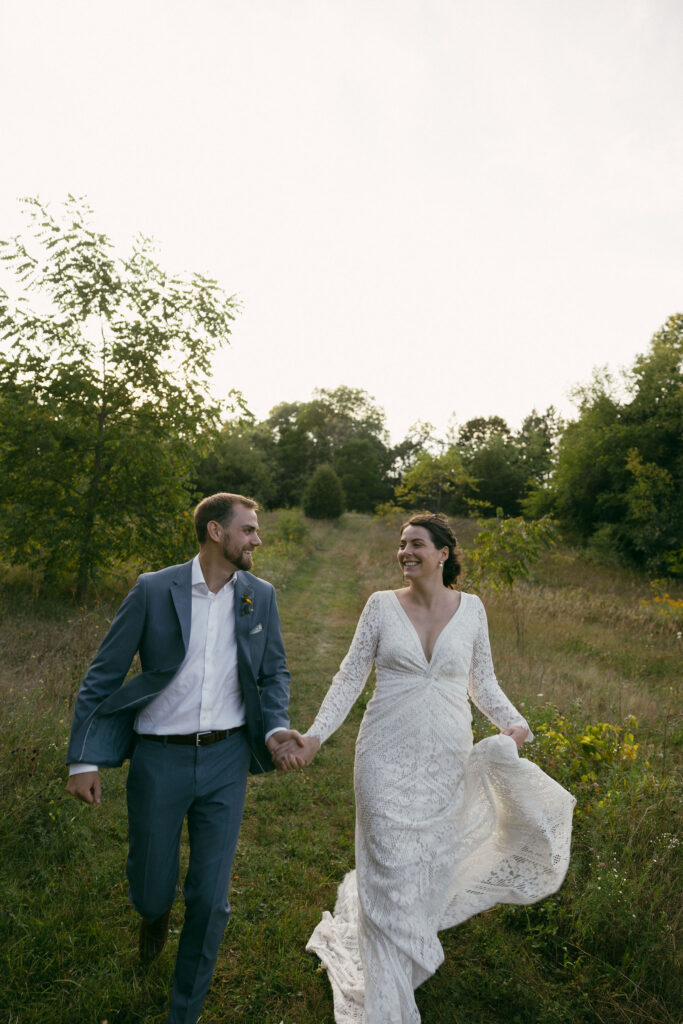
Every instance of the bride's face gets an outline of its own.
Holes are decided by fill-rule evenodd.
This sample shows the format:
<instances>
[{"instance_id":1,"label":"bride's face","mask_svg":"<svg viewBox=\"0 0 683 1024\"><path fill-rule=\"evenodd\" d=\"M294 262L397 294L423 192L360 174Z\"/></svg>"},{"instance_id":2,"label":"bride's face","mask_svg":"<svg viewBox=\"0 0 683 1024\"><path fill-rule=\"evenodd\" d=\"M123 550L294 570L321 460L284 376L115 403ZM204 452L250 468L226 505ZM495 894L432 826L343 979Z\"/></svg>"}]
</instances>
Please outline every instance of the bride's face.
<instances>
[{"instance_id":1,"label":"bride's face","mask_svg":"<svg viewBox=\"0 0 683 1024\"><path fill-rule=\"evenodd\" d=\"M440 562L444 562L448 556L448 547L439 549L435 546L430 533L425 527L414 525L408 525L402 533L397 554L398 561L406 581L429 578L432 574L441 573Z\"/></svg>"}]
</instances>

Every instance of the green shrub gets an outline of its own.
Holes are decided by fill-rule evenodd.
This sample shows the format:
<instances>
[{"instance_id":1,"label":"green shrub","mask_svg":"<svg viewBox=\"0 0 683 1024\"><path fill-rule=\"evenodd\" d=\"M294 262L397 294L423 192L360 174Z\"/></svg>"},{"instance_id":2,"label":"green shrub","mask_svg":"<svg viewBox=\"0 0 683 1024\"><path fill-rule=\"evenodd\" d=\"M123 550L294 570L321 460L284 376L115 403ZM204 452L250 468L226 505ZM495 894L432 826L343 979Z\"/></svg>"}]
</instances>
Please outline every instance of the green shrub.
<instances>
[{"instance_id":1,"label":"green shrub","mask_svg":"<svg viewBox=\"0 0 683 1024\"><path fill-rule=\"evenodd\" d=\"M286 509L279 512L274 532L277 540L285 544L294 544L299 545L305 541L309 533L309 529L301 512L299 509Z\"/></svg>"},{"instance_id":2,"label":"green shrub","mask_svg":"<svg viewBox=\"0 0 683 1024\"><path fill-rule=\"evenodd\" d=\"M340 480L332 468L328 465L320 465L309 481L304 491L302 503L304 512L308 517L318 519L338 519L344 511L345 504L344 491Z\"/></svg>"},{"instance_id":3,"label":"green shrub","mask_svg":"<svg viewBox=\"0 0 683 1024\"><path fill-rule=\"evenodd\" d=\"M651 1006L674 1006L679 993L674 935L681 923L677 894L681 885L680 841L675 828L681 794L680 780L676 776L660 777L653 770L649 753L636 740L637 721L630 715L622 727L607 723L585 724L560 713L550 704L530 715L537 739L526 755L577 796L569 876L555 896L527 908L504 908L503 917L512 928L520 927L531 940L532 947L577 983L596 987L597 979L625 984L630 999L642 985L641 1000ZM614 995L603 992L600 1002L605 1021L615 1012ZM642 1020L655 1020L655 1010L651 1008Z\"/></svg>"},{"instance_id":4,"label":"green shrub","mask_svg":"<svg viewBox=\"0 0 683 1024\"><path fill-rule=\"evenodd\" d=\"M392 502L386 502L377 506L375 510L374 522L382 526L390 527L393 530L399 530L401 524L409 518L410 513L404 508L397 505Z\"/></svg>"}]
</instances>

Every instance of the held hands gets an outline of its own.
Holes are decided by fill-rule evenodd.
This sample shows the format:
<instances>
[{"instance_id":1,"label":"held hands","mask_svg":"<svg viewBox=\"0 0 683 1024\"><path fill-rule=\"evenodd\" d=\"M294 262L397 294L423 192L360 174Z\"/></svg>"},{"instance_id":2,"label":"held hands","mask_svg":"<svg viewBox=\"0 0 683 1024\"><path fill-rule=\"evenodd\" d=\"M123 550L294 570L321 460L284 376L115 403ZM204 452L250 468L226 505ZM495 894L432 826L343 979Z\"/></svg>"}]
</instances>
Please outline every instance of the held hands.
<instances>
[{"instance_id":1,"label":"held hands","mask_svg":"<svg viewBox=\"0 0 683 1024\"><path fill-rule=\"evenodd\" d=\"M502 735L512 736L519 750L528 735L529 731L527 728L519 726L511 726L502 731Z\"/></svg>"},{"instance_id":2,"label":"held hands","mask_svg":"<svg viewBox=\"0 0 683 1024\"><path fill-rule=\"evenodd\" d=\"M66 787L67 792L76 798L88 804L101 804L101 782L98 770L70 775Z\"/></svg>"},{"instance_id":3,"label":"held hands","mask_svg":"<svg viewBox=\"0 0 683 1024\"><path fill-rule=\"evenodd\" d=\"M304 737L296 730L279 730L266 741L268 748L278 771L291 771L300 769L310 764L320 746L320 740L316 737Z\"/></svg>"}]
</instances>

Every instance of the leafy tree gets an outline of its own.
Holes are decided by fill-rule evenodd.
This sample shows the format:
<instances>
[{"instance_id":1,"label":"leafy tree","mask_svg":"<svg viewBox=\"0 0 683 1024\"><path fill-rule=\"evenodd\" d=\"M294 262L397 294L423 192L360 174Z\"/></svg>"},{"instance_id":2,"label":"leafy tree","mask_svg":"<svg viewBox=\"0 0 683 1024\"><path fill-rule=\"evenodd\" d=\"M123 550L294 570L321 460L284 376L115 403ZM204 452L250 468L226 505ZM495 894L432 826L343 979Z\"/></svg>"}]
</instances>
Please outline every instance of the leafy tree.
<instances>
[{"instance_id":1,"label":"leafy tree","mask_svg":"<svg viewBox=\"0 0 683 1024\"><path fill-rule=\"evenodd\" d=\"M558 515L563 522L580 541L586 542L604 522L623 519L625 512L624 493L628 485L628 474L625 463L629 440L620 417L620 405L613 393L613 382L608 378L596 375L590 386L575 393L580 403L579 419L568 424L559 445L558 464L552 483Z\"/></svg>"},{"instance_id":2,"label":"leafy tree","mask_svg":"<svg viewBox=\"0 0 683 1024\"><path fill-rule=\"evenodd\" d=\"M392 489L386 477L386 450L377 446L369 437L351 437L336 453L334 465L343 487L347 506L355 511L364 512L373 512L377 505L391 498Z\"/></svg>"},{"instance_id":3,"label":"leafy tree","mask_svg":"<svg viewBox=\"0 0 683 1024\"><path fill-rule=\"evenodd\" d=\"M676 525L680 524L681 508L680 488L676 489L674 480L669 470L652 462L644 462L638 450L634 448L627 453L626 466L634 478L626 493L627 510L625 524L632 546L649 561L656 560L663 543L669 548L667 562L672 572L675 564L679 562L681 552L674 547Z\"/></svg>"},{"instance_id":4,"label":"leafy tree","mask_svg":"<svg viewBox=\"0 0 683 1024\"><path fill-rule=\"evenodd\" d=\"M567 426L559 446L557 467L549 487L557 514L564 526L583 542L601 543L632 563L655 572L680 572L683 547L683 324L683 313L670 317L662 329L654 335L648 352L638 358L625 380L626 393L622 396L609 376L597 374L591 384L578 390L579 418Z\"/></svg>"},{"instance_id":5,"label":"leafy tree","mask_svg":"<svg viewBox=\"0 0 683 1024\"><path fill-rule=\"evenodd\" d=\"M426 421L418 421L410 427L403 441L393 447L390 452L392 481L395 487L404 475L416 462L423 453L436 454L443 450L444 445L436 439L434 426Z\"/></svg>"},{"instance_id":6,"label":"leafy tree","mask_svg":"<svg viewBox=\"0 0 683 1024\"><path fill-rule=\"evenodd\" d=\"M305 515L311 518L320 519L338 519L344 511L344 494L341 482L331 466L325 464L317 468L304 490L302 503Z\"/></svg>"},{"instance_id":7,"label":"leafy tree","mask_svg":"<svg viewBox=\"0 0 683 1024\"><path fill-rule=\"evenodd\" d=\"M504 519L500 513L495 519L484 522L483 527L477 536L468 571L468 579L476 589L487 585L496 590L506 590L511 597L515 619L517 646L521 650L523 645L525 628L524 605L520 600L515 587L518 582L529 578L532 566L537 562L543 551L556 543L558 536L556 525L547 517L532 522L519 517Z\"/></svg>"},{"instance_id":8,"label":"leafy tree","mask_svg":"<svg viewBox=\"0 0 683 1024\"><path fill-rule=\"evenodd\" d=\"M315 441L311 438L301 415L302 403L280 403L273 409L264 424L265 429L270 433L272 441L270 451L275 479L275 505L282 507L290 507L299 504L306 483L317 465L324 461L324 455L319 455L316 451Z\"/></svg>"},{"instance_id":9,"label":"leafy tree","mask_svg":"<svg viewBox=\"0 0 683 1024\"><path fill-rule=\"evenodd\" d=\"M471 556L471 567L468 574L475 586L488 585L497 590L511 590L519 580L529 579L531 568L537 561L543 551L554 544L557 539L557 529L553 521L546 517L536 521L529 521L520 517L506 518L499 515L494 519L485 521L476 539L476 544Z\"/></svg>"},{"instance_id":10,"label":"leafy tree","mask_svg":"<svg viewBox=\"0 0 683 1024\"><path fill-rule=\"evenodd\" d=\"M405 474L402 481L395 489L396 501L405 508L427 508L434 512L445 511L451 513L465 512L468 508L467 499L473 492L474 481L465 466L457 449L451 449L437 456L424 452Z\"/></svg>"},{"instance_id":11,"label":"leafy tree","mask_svg":"<svg viewBox=\"0 0 683 1024\"><path fill-rule=\"evenodd\" d=\"M476 484L476 504L479 509L494 510L499 507L507 514L519 513L519 499L524 490L525 472L520 463L517 450L507 423L499 415L486 418L478 417L467 421L458 431L456 444L464 465Z\"/></svg>"},{"instance_id":12,"label":"leafy tree","mask_svg":"<svg viewBox=\"0 0 683 1024\"><path fill-rule=\"evenodd\" d=\"M457 443L464 454L472 455L481 448L486 446L495 438L509 439L511 435L510 430L505 420L498 416L478 417L469 420L458 430Z\"/></svg>"},{"instance_id":13,"label":"leafy tree","mask_svg":"<svg viewBox=\"0 0 683 1024\"><path fill-rule=\"evenodd\" d=\"M519 515L525 496L530 488L537 487L546 479L552 466L557 437L561 428L561 422L551 406L543 415L534 410L525 419L519 432L513 435L504 419L498 416L470 419L458 432L456 442L466 467L476 481L478 503L480 507L492 509L502 508L506 515Z\"/></svg>"},{"instance_id":14,"label":"leafy tree","mask_svg":"<svg viewBox=\"0 0 683 1024\"><path fill-rule=\"evenodd\" d=\"M272 439L268 431L248 419L243 418L224 424L216 436L211 439L208 452L198 460L194 473L194 485L198 493L203 496L222 491L236 492L254 498L265 507L272 506L276 493L275 473L271 457Z\"/></svg>"},{"instance_id":15,"label":"leafy tree","mask_svg":"<svg viewBox=\"0 0 683 1024\"><path fill-rule=\"evenodd\" d=\"M190 530L191 475L197 436L213 428L219 408L206 397L213 352L228 341L236 304L215 282L200 275L172 276L160 268L150 240L137 238L128 257L118 258L108 237L91 226L92 212L84 201L70 197L57 213L36 199L25 200L27 235L2 242L1 257L14 276L20 295L16 303L0 288L0 475L2 479L0 548L9 559L41 569L46 580L71 579L80 600L105 567L134 555L161 561L182 551ZM27 302L28 291L39 296L34 309Z\"/></svg>"},{"instance_id":16,"label":"leafy tree","mask_svg":"<svg viewBox=\"0 0 683 1024\"><path fill-rule=\"evenodd\" d=\"M468 471L476 482L476 499L478 506L493 511L500 507L506 515L518 514L520 510L520 499L526 488L526 471L519 458L519 453L513 441L499 434L491 438L487 444L480 447L470 457L463 459Z\"/></svg>"},{"instance_id":17,"label":"leafy tree","mask_svg":"<svg viewBox=\"0 0 683 1024\"><path fill-rule=\"evenodd\" d=\"M384 413L375 404L373 399L363 390L341 386L332 390L316 389L311 401L303 403L281 403L272 410L265 426L271 433L273 441L271 452L276 480L276 504L285 506L298 504L307 481L319 465L329 464L339 473L348 471L348 460L342 454L342 465L337 467L337 458L351 440L367 440L372 446L377 472L382 482L387 482L391 458L387 443ZM370 508L375 498L376 480L370 493L361 492L360 485L355 485L353 491L354 507Z\"/></svg>"},{"instance_id":18,"label":"leafy tree","mask_svg":"<svg viewBox=\"0 0 683 1024\"><path fill-rule=\"evenodd\" d=\"M377 406L374 400L365 390L341 385L334 389L316 388L313 393L313 404L317 403L324 412L324 433L336 447L340 445L353 436L373 438L383 441L387 440L385 417L384 411Z\"/></svg>"},{"instance_id":19,"label":"leafy tree","mask_svg":"<svg viewBox=\"0 0 683 1024\"><path fill-rule=\"evenodd\" d=\"M563 421L552 405L545 412L540 414L534 409L523 421L520 429L514 436L514 442L518 452L519 461L524 470L526 485L539 486L548 480L555 461L558 440L564 428Z\"/></svg>"}]
</instances>

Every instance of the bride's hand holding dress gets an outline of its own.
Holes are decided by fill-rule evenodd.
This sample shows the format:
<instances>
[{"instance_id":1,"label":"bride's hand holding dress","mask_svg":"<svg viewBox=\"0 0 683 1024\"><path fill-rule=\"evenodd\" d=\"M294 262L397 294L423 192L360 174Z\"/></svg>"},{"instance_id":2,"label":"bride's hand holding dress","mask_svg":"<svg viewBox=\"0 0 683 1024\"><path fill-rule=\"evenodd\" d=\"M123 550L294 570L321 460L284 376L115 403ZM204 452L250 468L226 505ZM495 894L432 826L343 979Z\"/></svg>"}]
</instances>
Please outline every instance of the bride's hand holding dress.
<instances>
[{"instance_id":1,"label":"bride's hand holding dress","mask_svg":"<svg viewBox=\"0 0 683 1024\"><path fill-rule=\"evenodd\" d=\"M518 749L520 749L522 745L527 739L529 735L529 729L519 726L512 726L501 731L501 735L509 735L514 739Z\"/></svg>"}]
</instances>

